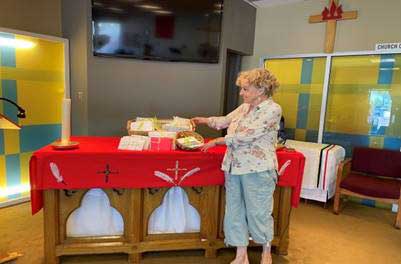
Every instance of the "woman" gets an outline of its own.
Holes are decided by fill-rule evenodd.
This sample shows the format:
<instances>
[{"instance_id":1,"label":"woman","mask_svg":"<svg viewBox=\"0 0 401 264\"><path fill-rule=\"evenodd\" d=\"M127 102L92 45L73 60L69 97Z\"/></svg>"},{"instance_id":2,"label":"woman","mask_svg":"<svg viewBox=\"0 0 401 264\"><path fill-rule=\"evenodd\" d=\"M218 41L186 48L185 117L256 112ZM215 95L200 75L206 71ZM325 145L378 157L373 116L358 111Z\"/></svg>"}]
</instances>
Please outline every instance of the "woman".
<instances>
[{"instance_id":1,"label":"woman","mask_svg":"<svg viewBox=\"0 0 401 264\"><path fill-rule=\"evenodd\" d=\"M221 167L225 172L226 204L224 224L225 240L226 244L237 247L236 256L232 264L248 264L247 248L249 241L249 233L252 237L253 241L263 245L261 264L273 263L270 252L270 244L273 238L273 219L271 215L273 206L273 195L277 178L277 160L275 148L281 115L281 107L273 101L271 97L279 85L276 79L267 69L255 69L249 71L241 72L238 77L236 83L240 88L240 94L245 102L228 115L219 117L196 117L191 120L196 124L206 124L210 127L217 129L228 128L226 136L217 138L204 145L202 150L204 151L216 145L223 144L227 145L227 150Z\"/></svg>"}]
</instances>

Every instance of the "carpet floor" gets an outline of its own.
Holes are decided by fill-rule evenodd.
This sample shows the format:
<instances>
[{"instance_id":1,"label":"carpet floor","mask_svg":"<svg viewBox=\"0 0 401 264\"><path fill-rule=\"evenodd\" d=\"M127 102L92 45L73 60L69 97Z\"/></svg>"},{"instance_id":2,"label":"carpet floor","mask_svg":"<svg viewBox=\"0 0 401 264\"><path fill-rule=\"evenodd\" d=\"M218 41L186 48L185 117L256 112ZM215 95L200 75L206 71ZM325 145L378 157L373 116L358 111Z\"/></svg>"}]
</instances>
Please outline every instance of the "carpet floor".
<instances>
[{"instance_id":1,"label":"carpet floor","mask_svg":"<svg viewBox=\"0 0 401 264\"><path fill-rule=\"evenodd\" d=\"M401 231L392 227L396 215L388 210L377 208L372 208L351 202L347 203L340 215L333 215L331 208L323 208L322 204L309 202L300 204L299 208L293 209L290 228L290 237L289 252L287 256L280 256L273 254L273 264L280 264L291 263L298 264L329 264L333 263L352 264L401 264ZM18 251L24 255L11 263L24 264L44 264L43 235L43 216L42 212L31 217L29 202L19 205L0 209L0 253ZM223 264L230 263L235 254L235 249L224 249L219 251L217 259L205 259L202 251L179 251L145 254L141 263L148 264L172 263L176 264L197 263ZM96 255L63 257L60 263L79 264L85 263L92 264L118 264L127 263L127 255L114 254L116 255ZM259 263L260 253L260 248L249 249L250 263Z\"/></svg>"}]
</instances>

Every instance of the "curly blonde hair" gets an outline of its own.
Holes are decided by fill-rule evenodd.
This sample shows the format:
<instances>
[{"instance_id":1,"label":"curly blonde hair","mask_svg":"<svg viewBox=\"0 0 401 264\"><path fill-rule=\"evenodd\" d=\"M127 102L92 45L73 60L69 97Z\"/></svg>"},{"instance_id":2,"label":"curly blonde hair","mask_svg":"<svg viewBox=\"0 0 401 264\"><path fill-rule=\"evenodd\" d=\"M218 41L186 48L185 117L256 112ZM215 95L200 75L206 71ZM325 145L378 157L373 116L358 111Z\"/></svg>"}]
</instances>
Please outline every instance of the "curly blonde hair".
<instances>
[{"instance_id":1,"label":"curly blonde hair","mask_svg":"<svg viewBox=\"0 0 401 264\"><path fill-rule=\"evenodd\" d=\"M276 90L279 86L279 83L276 78L271 72L266 69L261 68L258 68L247 71L240 72L238 76L236 81L236 85L240 87L243 86L248 85L252 85L256 88L259 89L263 89L266 96L271 97Z\"/></svg>"}]
</instances>

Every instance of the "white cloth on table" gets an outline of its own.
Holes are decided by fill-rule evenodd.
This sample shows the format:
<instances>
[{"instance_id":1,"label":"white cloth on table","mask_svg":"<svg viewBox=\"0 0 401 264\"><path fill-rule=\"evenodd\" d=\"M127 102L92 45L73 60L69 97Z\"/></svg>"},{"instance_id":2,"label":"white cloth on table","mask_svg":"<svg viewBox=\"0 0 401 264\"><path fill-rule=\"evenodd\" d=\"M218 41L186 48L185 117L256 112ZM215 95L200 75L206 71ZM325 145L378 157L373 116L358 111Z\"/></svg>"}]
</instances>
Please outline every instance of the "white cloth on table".
<instances>
[{"instance_id":1,"label":"white cloth on table","mask_svg":"<svg viewBox=\"0 0 401 264\"><path fill-rule=\"evenodd\" d=\"M91 189L86 193L82 199L81 206L72 212L67 221L66 229L68 237L101 236L122 235L124 230L124 224L122 216L115 208L111 207L109 199L106 193L102 189L94 188L96 189Z\"/></svg>"},{"instance_id":2,"label":"white cloth on table","mask_svg":"<svg viewBox=\"0 0 401 264\"><path fill-rule=\"evenodd\" d=\"M151 234L174 233L191 233L200 231L200 216L196 209L190 204L186 192L180 187L173 187L168 190L163 199L162 204L150 215L148 226L148 233Z\"/></svg>"},{"instance_id":3,"label":"white cloth on table","mask_svg":"<svg viewBox=\"0 0 401 264\"><path fill-rule=\"evenodd\" d=\"M288 147L293 148L302 153L305 157L305 163L303 179L302 184L302 188L310 188L308 189L316 188L318 184L318 178L317 176L319 172L320 160L321 151L329 144L321 144L291 140L287 140L285 144Z\"/></svg>"},{"instance_id":4,"label":"white cloth on table","mask_svg":"<svg viewBox=\"0 0 401 264\"><path fill-rule=\"evenodd\" d=\"M345 149L338 145L322 144L291 140L287 140L285 144L288 147L294 148L305 156L305 165L302 185L301 194L302 198L325 202L333 196L335 192L335 186L337 169L339 164L345 157Z\"/></svg>"}]
</instances>

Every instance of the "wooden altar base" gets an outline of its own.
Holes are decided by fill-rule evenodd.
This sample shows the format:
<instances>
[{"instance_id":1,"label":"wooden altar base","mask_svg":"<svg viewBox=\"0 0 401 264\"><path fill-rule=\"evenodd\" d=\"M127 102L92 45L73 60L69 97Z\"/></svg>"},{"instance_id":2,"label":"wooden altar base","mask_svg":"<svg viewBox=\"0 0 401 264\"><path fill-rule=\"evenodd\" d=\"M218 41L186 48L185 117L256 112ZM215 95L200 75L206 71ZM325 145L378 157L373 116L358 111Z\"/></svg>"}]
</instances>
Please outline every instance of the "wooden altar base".
<instances>
[{"instance_id":1,"label":"wooden altar base","mask_svg":"<svg viewBox=\"0 0 401 264\"><path fill-rule=\"evenodd\" d=\"M216 257L217 250L225 247L224 242L223 224L225 192L223 186L208 186L206 187L184 187L190 202L199 212L201 219L201 227L199 232L195 233L169 234L148 234L148 221L151 214L161 203L165 194L169 188L152 189L109 189L105 190L110 200L110 204L120 212L124 220L124 234L120 236L74 238L66 236L66 223L69 216L75 209L79 207L83 196L87 190L44 190L44 231L45 263L59 263L59 257L69 255L124 253L129 255L129 263L139 263L143 252L196 249L205 249L205 257L210 258ZM286 187L277 187L274 196L274 208L273 213L275 234L272 245L278 255L287 255L289 239L289 228L291 209L291 189Z\"/></svg>"}]
</instances>

